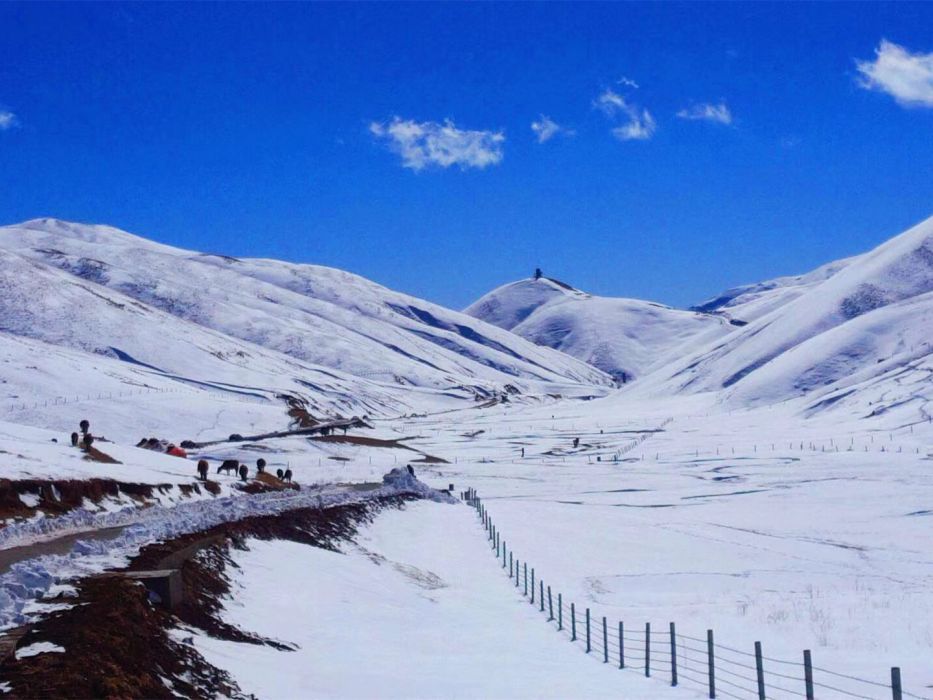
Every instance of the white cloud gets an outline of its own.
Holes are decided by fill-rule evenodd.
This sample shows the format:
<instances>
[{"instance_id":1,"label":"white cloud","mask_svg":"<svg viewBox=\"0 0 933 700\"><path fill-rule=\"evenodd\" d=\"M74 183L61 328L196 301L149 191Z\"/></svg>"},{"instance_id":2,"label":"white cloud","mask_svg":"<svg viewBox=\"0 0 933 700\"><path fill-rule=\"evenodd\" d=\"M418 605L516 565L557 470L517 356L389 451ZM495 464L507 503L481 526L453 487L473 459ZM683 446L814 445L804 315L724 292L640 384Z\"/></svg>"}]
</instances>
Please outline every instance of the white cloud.
<instances>
[{"instance_id":1,"label":"white cloud","mask_svg":"<svg viewBox=\"0 0 933 700\"><path fill-rule=\"evenodd\" d=\"M545 115L540 115L538 120L532 122L530 128L535 134L539 143L543 143L549 140L558 134L562 134L566 136L571 136L576 135L574 131L565 127L561 126Z\"/></svg>"},{"instance_id":2,"label":"white cloud","mask_svg":"<svg viewBox=\"0 0 933 700\"><path fill-rule=\"evenodd\" d=\"M656 121L647 109L639 108L630 104L621 96L610 89L606 89L594 102L594 106L602 111L607 117L614 119L620 116L625 118L627 122L613 128L611 132L618 140L647 140L651 138L657 129Z\"/></svg>"},{"instance_id":3,"label":"white cloud","mask_svg":"<svg viewBox=\"0 0 933 700\"><path fill-rule=\"evenodd\" d=\"M865 89L881 91L890 94L900 105L933 107L933 54L911 53L903 47L883 39L875 52L876 56L874 61L855 61L860 74L858 84Z\"/></svg>"},{"instance_id":4,"label":"white cloud","mask_svg":"<svg viewBox=\"0 0 933 700\"><path fill-rule=\"evenodd\" d=\"M503 157L502 144L505 140L503 132L466 130L458 129L452 121L446 120L443 124L435 122L418 122L395 117L389 123L371 122L369 129L373 135L386 141L390 149L401 156L403 167L418 171L430 166L445 168L456 165L462 169L475 168L480 169L500 163Z\"/></svg>"},{"instance_id":5,"label":"white cloud","mask_svg":"<svg viewBox=\"0 0 933 700\"><path fill-rule=\"evenodd\" d=\"M639 84L635 81L625 76L621 76L617 83L617 84L621 85L635 89L639 89Z\"/></svg>"},{"instance_id":6,"label":"white cloud","mask_svg":"<svg viewBox=\"0 0 933 700\"><path fill-rule=\"evenodd\" d=\"M594 106L604 112L607 116L612 117L626 109L627 105L623 97L616 93L611 89L607 89L594 100Z\"/></svg>"},{"instance_id":7,"label":"white cloud","mask_svg":"<svg viewBox=\"0 0 933 700\"><path fill-rule=\"evenodd\" d=\"M656 122L648 110L642 110L641 114L632 114L629 122L625 124L612 129L612 133L618 140L647 140L651 138L655 132L657 128Z\"/></svg>"},{"instance_id":8,"label":"white cloud","mask_svg":"<svg viewBox=\"0 0 933 700\"><path fill-rule=\"evenodd\" d=\"M728 107L723 101L718 104L704 103L697 104L679 111L676 116L683 119L692 120L699 120L706 121L728 125L732 124L733 118L731 112Z\"/></svg>"},{"instance_id":9,"label":"white cloud","mask_svg":"<svg viewBox=\"0 0 933 700\"><path fill-rule=\"evenodd\" d=\"M18 120L15 114L9 111L0 110L0 131L5 131L13 128L18 125Z\"/></svg>"}]
</instances>

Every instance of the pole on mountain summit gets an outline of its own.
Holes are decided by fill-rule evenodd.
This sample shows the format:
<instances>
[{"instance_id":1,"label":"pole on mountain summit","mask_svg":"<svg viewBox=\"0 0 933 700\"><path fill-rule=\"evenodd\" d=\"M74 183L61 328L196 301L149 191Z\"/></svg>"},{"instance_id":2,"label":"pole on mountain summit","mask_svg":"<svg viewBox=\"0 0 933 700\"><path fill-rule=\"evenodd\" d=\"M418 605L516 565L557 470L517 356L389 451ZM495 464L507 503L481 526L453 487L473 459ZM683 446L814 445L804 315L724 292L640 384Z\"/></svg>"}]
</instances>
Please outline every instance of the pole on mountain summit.
<instances>
[{"instance_id":1,"label":"pole on mountain summit","mask_svg":"<svg viewBox=\"0 0 933 700\"><path fill-rule=\"evenodd\" d=\"M892 700L902 700L902 688L900 668L898 667L891 667L891 678Z\"/></svg>"},{"instance_id":2,"label":"pole on mountain summit","mask_svg":"<svg viewBox=\"0 0 933 700\"><path fill-rule=\"evenodd\" d=\"M713 630L709 629L707 632L707 644L708 666L709 688L709 697L711 700L715 700L716 696L715 683L715 667L714 644L714 639ZM811 698L807 700L813 700Z\"/></svg>"}]
</instances>

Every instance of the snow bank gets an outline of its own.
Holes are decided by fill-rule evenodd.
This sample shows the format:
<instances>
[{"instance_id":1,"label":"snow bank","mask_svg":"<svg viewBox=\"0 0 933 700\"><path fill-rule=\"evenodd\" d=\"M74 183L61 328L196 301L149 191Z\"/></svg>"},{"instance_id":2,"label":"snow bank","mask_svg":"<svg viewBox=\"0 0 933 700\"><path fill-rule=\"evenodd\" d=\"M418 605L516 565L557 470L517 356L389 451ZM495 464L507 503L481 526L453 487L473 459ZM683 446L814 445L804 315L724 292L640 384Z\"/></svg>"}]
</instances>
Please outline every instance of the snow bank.
<instances>
[{"instance_id":1,"label":"snow bank","mask_svg":"<svg viewBox=\"0 0 933 700\"><path fill-rule=\"evenodd\" d=\"M381 487L365 491L335 486L298 491L274 492L219 498L215 500L185 503L173 507L155 506L143 509L127 508L108 513L72 512L58 518L12 524L0 532L0 548L26 545L53 532L61 535L119 527L124 529L112 540L79 540L68 555L48 555L13 564L8 572L0 576L0 629L21 624L26 620L23 610L28 601L41 597L56 583L65 579L96 573L122 565L143 546L253 516L276 515L285 511L309 507L322 508L365 502L391 496L413 496L441 502L457 503L450 495L429 488L402 468L387 474Z\"/></svg>"}]
</instances>

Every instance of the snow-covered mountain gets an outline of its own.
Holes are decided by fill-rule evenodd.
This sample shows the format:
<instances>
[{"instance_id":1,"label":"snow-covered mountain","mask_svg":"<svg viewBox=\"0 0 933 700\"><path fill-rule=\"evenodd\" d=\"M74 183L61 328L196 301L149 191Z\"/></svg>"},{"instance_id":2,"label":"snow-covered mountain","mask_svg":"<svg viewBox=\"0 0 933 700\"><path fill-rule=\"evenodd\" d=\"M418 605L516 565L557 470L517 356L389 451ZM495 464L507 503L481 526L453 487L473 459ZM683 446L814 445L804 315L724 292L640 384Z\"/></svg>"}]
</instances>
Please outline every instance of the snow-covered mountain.
<instances>
[{"instance_id":1,"label":"snow-covered mountain","mask_svg":"<svg viewBox=\"0 0 933 700\"><path fill-rule=\"evenodd\" d=\"M867 253L823 265L809 273L736 287L687 311L636 300L595 297L549 278L521 280L492 291L466 309L468 314L510 330L541 345L557 348L619 377L640 379L625 390L646 396L673 396L706 392L721 392L721 399L737 406L767 403L808 395L808 411L849 407L853 413L880 412L896 405L933 401L929 379L933 372L933 217Z\"/></svg>"},{"instance_id":2,"label":"snow-covered mountain","mask_svg":"<svg viewBox=\"0 0 933 700\"><path fill-rule=\"evenodd\" d=\"M691 310L709 313L719 313L731 319L746 323L754 320L797 298L809 290L828 279L857 260L857 256L825 264L806 274L793 276L785 276L762 282L734 287L713 298L691 307Z\"/></svg>"},{"instance_id":3,"label":"snow-covered mountain","mask_svg":"<svg viewBox=\"0 0 933 700\"><path fill-rule=\"evenodd\" d=\"M560 387L606 387L612 380L597 369L557 351L541 347L469 316L393 291L349 273L325 267L201 254L155 243L113 228L42 219L0 228L0 342L24 337L63 349L114 359L136 372L155 372L190 382L235 386L240 390L301 390L326 402L333 397L367 412L392 403L405 407L405 397L426 391L458 398L474 398L504 391L561 391Z\"/></svg>"},{"instance_id":4,"label":"snow-covered mountain","mask_svg":"<svg viewBox=\"0 0 933 700\"><path fill-rule=\"evenodd\" d=\"M864 254L821 267L810 274L747 288L737 295L725 294L720 307L752 321L722 340L685 356L657 373L644 389L661 394L725 390L729 400L744 404L771 402L812 393L832 403L841 402L858 388L873 390L875 411L900 401L921 401L921 406L933 398L929 381L933 368L933 217Z\"/></svg>"},{"instance_id":5,"label":"snow-covered mountain","mask_svg":"<svg viewBox=\"0 0 933 700\"><path fill-rule=\"evenodd\" d=\"M506 284L485 295L467 308L465 313L513 332L540 345L558 349L605 371L621 382L640 377L672 359L671 355L682 354L685 347L697 346L728 333L733 328L728 319L705 313L681 310L655 303L633 299L592 296L554 279L542 277Z\"/></svg>"}]
</instances>

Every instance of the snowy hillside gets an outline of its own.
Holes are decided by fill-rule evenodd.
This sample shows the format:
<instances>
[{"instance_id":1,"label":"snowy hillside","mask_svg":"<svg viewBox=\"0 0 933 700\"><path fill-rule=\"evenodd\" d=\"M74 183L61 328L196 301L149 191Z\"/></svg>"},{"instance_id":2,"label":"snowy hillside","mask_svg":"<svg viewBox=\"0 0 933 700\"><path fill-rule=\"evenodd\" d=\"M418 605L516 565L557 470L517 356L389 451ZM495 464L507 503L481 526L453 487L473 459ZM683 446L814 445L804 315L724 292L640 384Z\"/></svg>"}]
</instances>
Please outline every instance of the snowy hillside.
<instances>
[{"instance_id":1,"label":"snowy hillside","mask_svg":"<svg viewBox=\"0 0 933 700\"><path fill-rule=\"evenodd\" d=\"M857 256L828 263L806 274L793 276L786 276L758 283L734 287L713 298L690 308L695 311L722 314L730 318L745 322L750 322L792 301L845 268L857 260Z\"/></svg>"},{"instance_id":2,"label":"snowy hillside","mask_svg":"<svg viewBox=\"0 0 933 700\"><path fill-rule=\"evenodd\" d=\"M729 398L740 403L771 402L822 390L835 402L842 399L835 390L863 382L885 386L877 392L882 396L921 378L928 379L933 335L933 219L929 219L865 254L820 269L777 291L784 299L727 338L689 355L653 376L651 391L659 394L727 390ZM734 308L755 304L750 298Z\"/></svg>"},{"instance_id":3,"label":"snowy hillside","mask_svg":"<svg viewBox=\"0 0 933 700\"><path fill-rule=\"evenodd\" d=\"M682 353L685 346L694 346L728 333L733 327L727 320L707 314L681 310L641 300L592 296L554 280L543 277L507 284L487 294L466 309L465 313L509 330L540 345L558 349L605 371L620 381L641 377L675 354Z\"/></svg>"},{"instance_id":4,"label":"snowy hillside","mask_svg":"<svg viewBox=\"0 0 933 700\"><path fill-rule=\"evenodd\" d=\"M345 396L380 397L369 403L386 405L388 395L404 387L452 393L459 398L483 398L513 387L520 391L561 391L560 387L609 386L611 379L593 368L558 352L537 346L493 326L424 301L392 291L354 275L329 268L264 260L243 260L191 252L155 243L113 228L42 219L0 228L0 329L5 334L30 338L61 347L114 358L141 368L176 375L187 381L232 384L252 392L258 387L281 390L300 387L316 396L336 391Z\"/></svg>"}]
</instances>

